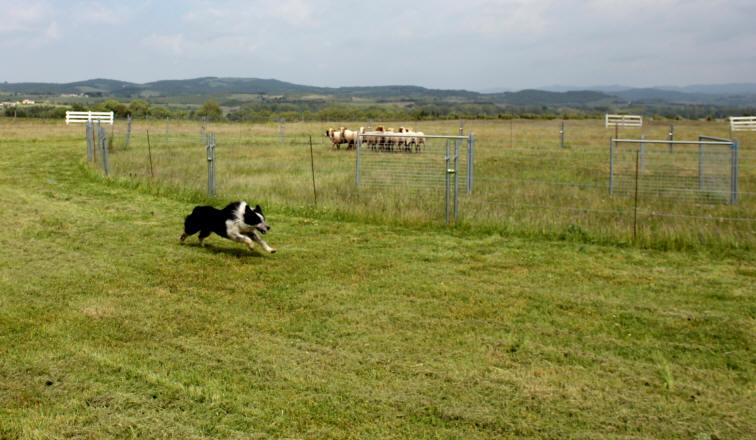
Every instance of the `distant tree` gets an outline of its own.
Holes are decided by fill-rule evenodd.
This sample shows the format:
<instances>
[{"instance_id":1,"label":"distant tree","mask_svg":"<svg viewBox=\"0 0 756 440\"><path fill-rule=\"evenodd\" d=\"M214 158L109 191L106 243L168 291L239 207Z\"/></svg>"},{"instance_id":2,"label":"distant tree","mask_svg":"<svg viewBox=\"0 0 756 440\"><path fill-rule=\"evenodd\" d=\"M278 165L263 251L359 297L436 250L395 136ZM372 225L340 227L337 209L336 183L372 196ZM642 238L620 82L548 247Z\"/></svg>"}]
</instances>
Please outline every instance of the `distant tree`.
<instances>
[{"instance_id":1,"label":"distant tree","mask_svg":"<svg viewBox=\"0 0 756 440\"><path fill-rule=\"evenodd\" d=\"M214 100L207 100L196 113L200 117L207 117L208 120L212 121L216 121L223 120L224 118L223 112L218 102Z\"/></svg>"},{"instance_id":2,"label":"distant tree","mask_svg":"<svg viewBox=\"0 0 756 440\"><path fill-rule=\"evenodd\" d=\"M149 114L149 105L146 101L142 100L134 100L129 104L128 108L128 112L135 118L143 118Z\"/></svg>"},{"instance_id":3,"label":"distant tree","mask_svg":"<svg viewBox=\"0 0 756 440\"><path fill-rule=\"evenodd\" d=\"M116 100L110 99L99 104L95 107L99 110L106 111L113 111L116 117L123 118L127 116L129 112L128 107L124 104Z\"/></svg>"},{"instance_id":4,"label":"distant tree","mask_svg":"<svg viewBox=\"0 0 756 440\"><path fill-rule=\"evenodd\" d=\"M171 116L171 112L167 108L160 106L153 106L155 107L150 107L149 111L149 115L158 119L163 119Z\"/></svg>"}]
</instances>

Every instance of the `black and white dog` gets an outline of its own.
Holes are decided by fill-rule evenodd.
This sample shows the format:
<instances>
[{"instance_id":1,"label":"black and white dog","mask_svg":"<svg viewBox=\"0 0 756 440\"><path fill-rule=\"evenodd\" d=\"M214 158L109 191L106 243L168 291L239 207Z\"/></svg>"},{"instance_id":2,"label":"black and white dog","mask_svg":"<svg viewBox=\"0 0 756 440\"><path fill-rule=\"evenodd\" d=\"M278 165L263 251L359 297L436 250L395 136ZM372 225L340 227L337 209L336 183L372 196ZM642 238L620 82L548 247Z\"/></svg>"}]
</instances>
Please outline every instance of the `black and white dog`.
<instances>
[{"instance_id":1,"label":"black and white dog","mask_svg":"<svg viewBox=\"0 0 756 440\"><path fill-rule=\"evenodd\" d=\"M223 237L239 242L246 243L250 249L254 249L254 242L259 243L268 254L277 252L261 239L257 232L264 234L272 228L267 224L259 204L253 210L243 201L231 203L221 210L215 208L211 206L196 206L190 215L185 218L184 231L180 238L182 242L189 236L199 232L199 244L204 247L204 240L213 232Z\"/></svg>"}]
</instances>

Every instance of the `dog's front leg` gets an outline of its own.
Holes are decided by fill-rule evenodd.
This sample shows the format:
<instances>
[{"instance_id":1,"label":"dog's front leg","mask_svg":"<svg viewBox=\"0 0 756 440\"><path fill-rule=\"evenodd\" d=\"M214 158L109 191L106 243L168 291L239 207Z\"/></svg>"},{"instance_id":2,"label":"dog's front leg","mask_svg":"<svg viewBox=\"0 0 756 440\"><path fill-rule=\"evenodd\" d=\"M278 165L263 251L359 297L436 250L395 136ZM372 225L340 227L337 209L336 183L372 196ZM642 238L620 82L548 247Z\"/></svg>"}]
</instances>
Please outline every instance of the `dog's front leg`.
<instances>
[{"instance_id":1,"label":"dog's front leg","mask_svg":"<svg viewBox=\"0 0 756 440\"><path fill-rule=\"evenodd\" d=\"M256 231L251 231L248 235L256 242L262 246L265 251L272 254L272 253L276 253L276 249L272 248L258 235Z\"/></svg>"},{"instance_id":2,"label":"dog's front leg","mask_svg":"<svg viewBox=\"0 0 756 440\"><path fill-rule=\"evenodd\" d=\"M229 237L230 238L235 241L247 244L250 249L250 250L254 250L254 244L252 239L246 235L239 233L233 233L235 234L230 234Z\"/></svg>"}]
</instances>

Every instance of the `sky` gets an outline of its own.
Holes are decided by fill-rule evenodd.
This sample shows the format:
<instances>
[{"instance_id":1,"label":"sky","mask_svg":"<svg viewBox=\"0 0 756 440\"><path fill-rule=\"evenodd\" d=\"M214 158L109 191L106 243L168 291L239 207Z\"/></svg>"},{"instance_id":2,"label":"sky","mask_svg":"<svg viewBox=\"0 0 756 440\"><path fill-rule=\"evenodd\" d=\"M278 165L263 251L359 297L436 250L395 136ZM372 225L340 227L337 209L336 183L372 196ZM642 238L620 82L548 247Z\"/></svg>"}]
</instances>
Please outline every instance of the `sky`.
<instances>
[{"instance_id":1,"label":"sky","mask_svg":"<svg viewBox=\"0 0 756 440\"><path fill-rule=\"evenodd\" d=\"M486 0L348 1L326 0L100 1L0 0L0 81L64 83L96 78L105 78L141 83L167 79L184 79L208 76L226 77L271 78L298 84L330 87L353 86L408 85L442 89L490 90L499 89L518 90L556 85L593 86L617 84L638 87L756 82L756 0L585 0Z\"/></svg>"}]
</instances>

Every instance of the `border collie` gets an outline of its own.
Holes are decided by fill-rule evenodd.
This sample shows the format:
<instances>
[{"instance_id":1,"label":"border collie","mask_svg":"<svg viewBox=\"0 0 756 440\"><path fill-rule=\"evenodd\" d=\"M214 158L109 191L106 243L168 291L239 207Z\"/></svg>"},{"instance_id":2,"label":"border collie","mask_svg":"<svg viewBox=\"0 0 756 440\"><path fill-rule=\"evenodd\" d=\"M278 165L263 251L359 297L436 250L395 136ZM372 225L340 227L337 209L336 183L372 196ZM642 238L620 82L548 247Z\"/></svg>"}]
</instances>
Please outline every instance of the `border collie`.
<instances>
[{"instance_id":1,"label":"border collie","mask_svg":"<svg viewBox=\"0 0 756 440\"><path fill-rule=\"evenodd\" d=\"M220 211L212 206L196 206L190 215L185 218L184 231L180 238L182 242L189 236L199 232L199 244L204 247L204 240L213 232L220 236L239 242L247 244L250 249L254 249L254 242L259 243L268 254L277 252L261 239L257 232L264 234L272 228L267 224L259 204L252 210L245 201L232 202Z\"/></svg>"}]
</instances>

